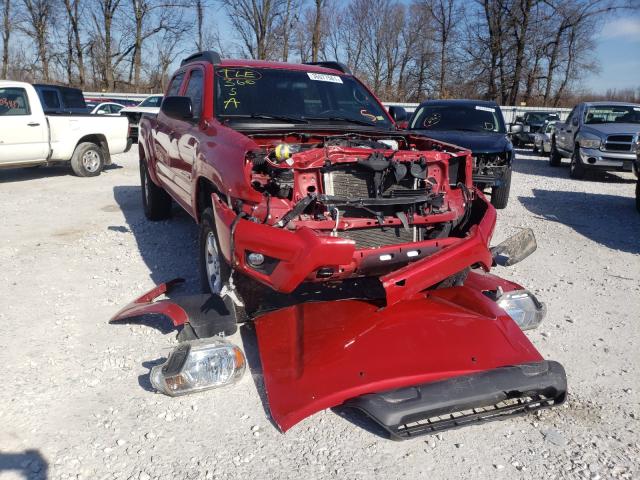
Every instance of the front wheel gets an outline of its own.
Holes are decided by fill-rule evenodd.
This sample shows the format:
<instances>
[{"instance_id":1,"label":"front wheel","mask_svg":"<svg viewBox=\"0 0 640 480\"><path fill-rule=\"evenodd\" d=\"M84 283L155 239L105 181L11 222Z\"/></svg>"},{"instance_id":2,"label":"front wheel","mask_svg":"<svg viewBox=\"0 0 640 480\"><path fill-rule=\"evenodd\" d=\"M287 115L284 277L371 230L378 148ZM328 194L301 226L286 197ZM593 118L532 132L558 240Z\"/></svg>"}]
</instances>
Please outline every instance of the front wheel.
<instances>
[{"instance_id":1,"label":"front wheel","mask_svg":"<svg viewBox=\"0 0 640 480\"><path fill-rule=\"evenodd\" d=\"M85 142L78 144L71 158L71 167L75 175L82 177L92 177L100 175L100 174L104 167L104 153L101 147L91 142Z\"/></svg>"},{"instance_id":2,"label":"front wheel","mask_svg":"<svg viewBox=\"0 0 640 480\"><path fill-rule=\"evenodd\" d=\"M151 180L146 162L141 159L139 164L140 170L141 186L141 190L143 207L146 218L153 221L157 221L166 219L170 216L172 204L171 198L165 190L158 186Z\"/></svg>"},{"instance_id":3,"label":"front wheel","mask_svg":"<svg viewBox=\"0 0 640 480\"><path fill-rule=\"evenodd\" d=\"M506 208L508 201L510 191L512 172L512 168L508 167L504 174L502 178L502 184L496 187L492 187L491 198L491 204L497 209L502 209Z\"/></svg>"},{"instance_id":4,"label":"front wheel","mask_svg":"<svg viewBox=\"0 0 640 480\"><path fill-rule=\"evenodd\" d=\"M223 287L228 283L231 272L231 268L222 254L215 227L213 211L210 207L202 211L199 235L199 265L201 284L201 289L203 293L210 293L218 295L221 293Z\"/></svg>"},{"instance_id":5,"label":"front wheel","mask_svg":"<svg viewBox=\"0 0 640 480\"><path fill-rule=\"evenodd\" d=\"M549 164L554 167L560 166L561 164L561 160L562 158L556 147L555 142L556 141L552 140L550 149L549 160Z\"/></svg>"},{"instance_id":6,"label":"front wheel","mask_svg":"<svg viewBox=\"0 0 640 480\"><path fill-rule=\"evenodd\" d=\"M580 156L579 149L576 145L573 154L571 158L570 171L569 173L571 178L576 179L583 179L585 175L585 168L582 162Z\"/></svg>"}]
</instances>

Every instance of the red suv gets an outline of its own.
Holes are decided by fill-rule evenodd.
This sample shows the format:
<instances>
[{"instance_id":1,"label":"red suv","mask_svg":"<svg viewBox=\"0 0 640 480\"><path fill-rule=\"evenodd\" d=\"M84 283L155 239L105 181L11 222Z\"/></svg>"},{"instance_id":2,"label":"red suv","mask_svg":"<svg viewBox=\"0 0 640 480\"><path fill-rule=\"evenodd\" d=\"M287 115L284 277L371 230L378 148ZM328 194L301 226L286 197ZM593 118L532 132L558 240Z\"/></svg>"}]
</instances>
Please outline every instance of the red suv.
<instances>
[{"instance_id":1,"label":"red suv","mask_svg":"<svg viewBox=\"0 0 640 480\"><path fill-rule=\"evenodd\" d=\"M544 312L542 305L519 285L488 274L499 251L489 250L497 212L472 183L472 156L468 150L397 129L396 123L407 116L401 108L387 111L369 89L339 63L293 64L246 60L224 60L214 52L201 52L185 59L170 81L159 114L142 118L139 147L144 211L149 220L167 219L174 199L200 224L199 257L203 290L254 304L248 313L255 321L266 385L273 417L283 430L317 410L357 398L355 404L398 437L434 429L407 425L408 418L435 416L432 396L415 403L404 389L397 400L362 395L437 381L424 390L444 392L447 414L481 404L494 404L506 392L517 401L486 414L474 412L468 421L537 409L563 401L566 389L561 365L544 361L520 330L538 325ZM260 285L261 298L240 285ZM464 380L470 391L464 393L455 385ZM461 424L448 420L438 428Z\"/></svg>"}]
</instances>

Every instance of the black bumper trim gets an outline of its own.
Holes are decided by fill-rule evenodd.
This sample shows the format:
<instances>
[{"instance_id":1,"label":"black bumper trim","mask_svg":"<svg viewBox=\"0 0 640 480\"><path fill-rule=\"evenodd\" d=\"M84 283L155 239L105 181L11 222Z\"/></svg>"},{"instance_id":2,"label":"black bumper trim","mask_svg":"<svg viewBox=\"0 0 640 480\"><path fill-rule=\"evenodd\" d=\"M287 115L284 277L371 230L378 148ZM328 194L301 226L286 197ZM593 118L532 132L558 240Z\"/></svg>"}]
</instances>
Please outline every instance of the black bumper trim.
<instances>
[{"instance_id":1,"label":"black bumper trim","mask_svg":"<svg viewBox=\"0 0 640 480\"><path fill-rule=\"evenodd\" d=\"M499 368L440 381L373 394L367 394L347 401L343 406L360 410L386 430L393 439L402 440L418 436L523 414L563 403L567 393L566 375L562 365L554 361L539 362Z\"/></svg>"}]
</instances>

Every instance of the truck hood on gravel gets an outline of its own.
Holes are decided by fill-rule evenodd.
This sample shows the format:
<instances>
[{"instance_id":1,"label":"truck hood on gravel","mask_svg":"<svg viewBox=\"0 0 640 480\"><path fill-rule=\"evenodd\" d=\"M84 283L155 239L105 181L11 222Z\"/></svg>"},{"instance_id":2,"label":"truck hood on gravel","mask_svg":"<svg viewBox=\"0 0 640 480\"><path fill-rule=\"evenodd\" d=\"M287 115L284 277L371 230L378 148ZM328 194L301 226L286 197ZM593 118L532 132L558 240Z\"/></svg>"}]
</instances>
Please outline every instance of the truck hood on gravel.
<instances>
[{"instance_id":1,"label":"truck hood on gravel","mask_svg":"<svg viewBox=\"0 0 640 480\"><path fill-rule=\"evenodd\" d=\"M603 134L607 135L616 134L636 134L640 132L640 124L634 123L608 123L604 124L584 125L581 132L586 132L590 131L597 134Z\"/></svg>"},{"instance_id":2,"label":"truck hood on gravel","mask_svg":"<svg viewBox=\"0 0 640 480\"><path fill-rule=\"evenodd\" d=\"M357 300L305 303L281 309L258 317L255 323L266 389L272 418L284 432L306 417L321 410L340 405L347 400L366 394L446 379L509 365L516 365L543 359L512 319L493 302L478 290L464 286L429 292L384 309L371 302Z\"/></svg>"},{"instance_id":3,"label":"truck hood on gravel","mask_svg":"<svg viewBox=\"0 0 640 480\"><path fill-rule=\"evenodd\" d=\"M412 130L412 132L440 141L456 145L471 150L474 154L487 153L500 153L511 149L509 140L504 133L457 131L456 130L448 131Z\"/></svg>"}]
</instances>

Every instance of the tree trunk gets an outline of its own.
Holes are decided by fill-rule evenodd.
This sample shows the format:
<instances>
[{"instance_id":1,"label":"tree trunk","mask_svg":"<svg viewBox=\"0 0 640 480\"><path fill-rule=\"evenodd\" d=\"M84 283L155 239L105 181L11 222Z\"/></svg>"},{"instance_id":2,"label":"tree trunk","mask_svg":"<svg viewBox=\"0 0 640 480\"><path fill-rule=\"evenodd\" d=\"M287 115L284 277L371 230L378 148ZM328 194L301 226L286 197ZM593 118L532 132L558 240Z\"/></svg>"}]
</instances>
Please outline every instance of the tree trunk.
<instances>
[{"instance_id":1,"label":"tree trunk","mask_svg":"<svg viewBox=\"0 0 640 480\"><path fill-rule=\"evenodd\" d=\"M514 70L511 88L509 93L508 102L509 105L515 105L518 97L521 78L523 68L524 56L527 39L527 35L528 27L533 0L522 0L519 5L520 9L516 10L516 14L518 18L514 18L514 33L516 44L515 71Z\"/></svg>"},{"instance_id":2,"label":"tree trunk","mask_svg":"<svg viewBox=\"0 0 640 480\"><path fill-rule=\"evenodd\" d=\"M3 42L2 69L2 78L8 78L9 58L9 46L11 30L10 16L10 12L11 0L4 0L3 25L3 29L2 38Z\"/></svg>"},{"instance_id":3,"label":"tree trunk","mask_svg":"<svg viewBox=\"0 0 640 480\"><path fill-rule=\"evenodd\" d=\"M320 47L321 35L322 18L322 14L323 4L324 0L315 0L315 18L312 36L311 49L311 56L312 62L318 62L318 55Z\"/></svg>"},{"instance_id":4,"label":"tree trunk","mask_svg":"<svg viewBox=\"0 0 640 480\"><path fill-rule=\"evenodd\" d=\"M204 51L203 44L203 29L204 11L203 0L197 0L196 5L197 27L197 51Z\"/></svg>"}]
</instances>

